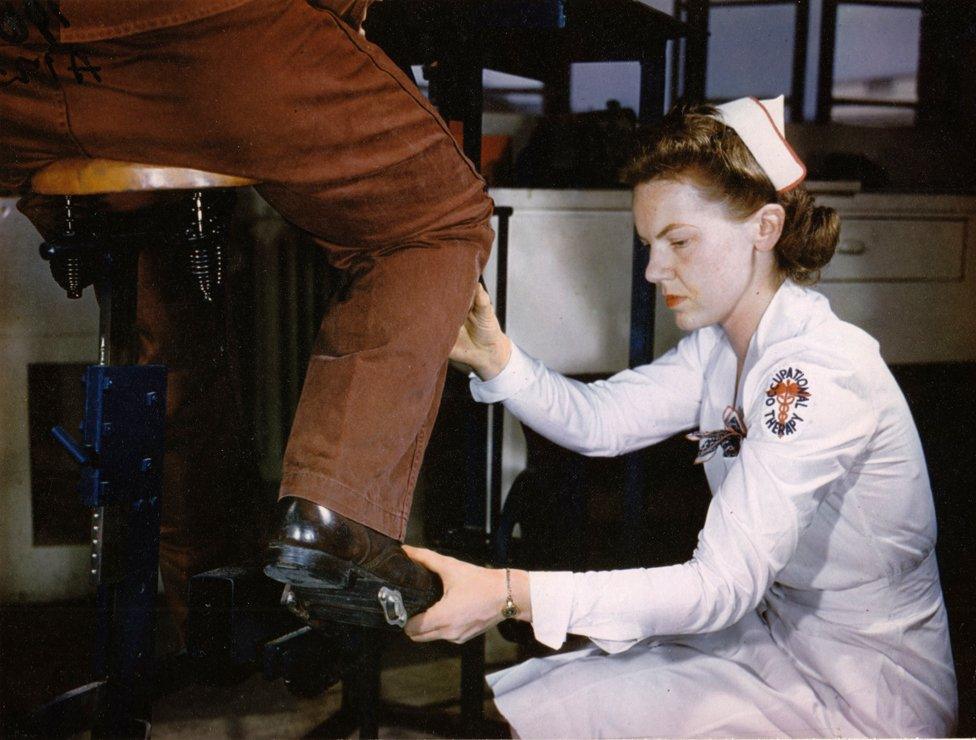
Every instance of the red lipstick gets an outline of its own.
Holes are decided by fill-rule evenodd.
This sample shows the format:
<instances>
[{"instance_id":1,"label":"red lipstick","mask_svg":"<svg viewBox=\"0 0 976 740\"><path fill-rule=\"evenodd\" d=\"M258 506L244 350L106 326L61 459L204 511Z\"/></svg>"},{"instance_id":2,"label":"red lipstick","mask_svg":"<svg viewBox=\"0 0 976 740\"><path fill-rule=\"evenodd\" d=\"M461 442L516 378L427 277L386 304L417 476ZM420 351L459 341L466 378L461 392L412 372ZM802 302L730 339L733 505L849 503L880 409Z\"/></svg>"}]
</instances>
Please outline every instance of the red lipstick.
<instances>
[{"instance_id":1,"label":"red lipstick","mask_svg":"<svg viewBox=\"0 0 976 740\"><path fill-rule=\"evenodd\" d=\"M666 305L670 308L674 308L683 301L685 300L685 296L670 295L666 295L665 298Z\"/></svg>"}]
</instances>

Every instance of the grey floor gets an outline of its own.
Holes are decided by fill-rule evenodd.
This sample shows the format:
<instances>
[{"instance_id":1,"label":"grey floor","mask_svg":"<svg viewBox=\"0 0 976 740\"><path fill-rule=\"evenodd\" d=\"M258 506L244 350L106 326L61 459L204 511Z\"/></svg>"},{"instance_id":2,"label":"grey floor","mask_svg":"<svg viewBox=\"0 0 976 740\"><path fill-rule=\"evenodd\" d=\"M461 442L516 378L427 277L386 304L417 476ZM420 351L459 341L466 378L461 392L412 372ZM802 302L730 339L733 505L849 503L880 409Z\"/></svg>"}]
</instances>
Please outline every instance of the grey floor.
<instances>
[{"instance_id":1,"label":"grey floor","mask_svg":"<svg viewBox=\"0 0 976 740\"><path fill-rule=\"evenodd\" d=\"M167 682L153 705L153 737L158 738L251 738L358 737L351 723L344 732L314 732L321 723L336 717L342 702L342 684L337 684L315 698L302 698L292 693L282 680L267 681L258 670L238 682L215 685L183 667ZM73 604L0 606L0 738L14 735L25 715L61 693L90 682L90 657L94 619L92 608L86 603ZM388 638L382 653L381 700L384 705L399 705L402 711L392 713L404 720L380 722L379 736L408 738L457 737L475 734L460 732L461 648L445 643L415 644L401 635ZM519 649L492 629L486 638L485 657L488 672L517 662ZM478 736L505 736L506 728L500 721L489 722ZM486 703L487 714L491 716L490 699Z\"/></svg>"},{"instance_id":2,"label":"grey floor","mask_svg":"<svg viewBox=\"0 0 976 740\"><path fill-rule=\"evenodd\" d=\"M309 699L296 697L286 687L283 681L268 682L258 673L233 686L189 686L157 700L153 709L153 737L159 738L300 738L309 736L316 727L339 712L342 696L341 685L334 686L319 697ZM456 649L401 644L393 647L393 661L407 664L388 666L382 672L381 686L383 701L427 709L430 713L459 715L460 659ZM444 737L432 728L444 725L431 720L428 724L421 716L409 726L380 725L380 737L413 738ZM514 663L516 659L516 645L503 640L493 629L486 640L486 660L490 667ZM358 731L351 731L347 737L358 737Z\"/></svg>"},{"instance_id":3,"label":"grey floor","mask_svg":"<svg viewBox=\"0 0 976 740\"><path fill-rule=\"evenodd\" d=\"M282 680L266 681L259 671L237 683L219 686L182 678L153 703L153 738L276 738L287 739L323 736L313 731L339 711L342 701L342 687L339 683L315 698L302 698L291 693ZM90 652L94 631L93 611L88 603L61 604L0 605L0 737L8 736L7 730L29 711L63 692L90 681ZM380 724L380 737L415 738L458 737L457 729L451 730L453 717L460 719L461 649L446 643L414 644L401 635L384 648L381 684L382 701L417 709L407 724ZM488 672L518 662L518 648L492 629L486 637L485 659ZM178 648L175 630L164 610L157 624L157 650L162 656L174 653ZM406 536L409 542L422 543L423 490L419 490ZM496 734L504 731L504 724L499 720L485 728ZM487 715L492 716L491 699L486 699ZM352 729L345 737L357 737L359 733Z\"/></svg>"}]
</instances>

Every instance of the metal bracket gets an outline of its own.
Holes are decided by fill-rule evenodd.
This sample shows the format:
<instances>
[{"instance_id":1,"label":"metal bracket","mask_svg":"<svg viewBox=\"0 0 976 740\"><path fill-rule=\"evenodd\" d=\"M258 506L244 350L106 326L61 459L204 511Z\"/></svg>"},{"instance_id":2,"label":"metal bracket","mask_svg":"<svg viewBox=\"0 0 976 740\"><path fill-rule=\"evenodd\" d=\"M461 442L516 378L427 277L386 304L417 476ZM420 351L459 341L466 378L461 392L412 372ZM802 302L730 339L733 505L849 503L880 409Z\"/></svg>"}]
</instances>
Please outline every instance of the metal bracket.
<instances>
[{"instance_id":1,"label":"metal bracket","mask_svg":"<svg viewBox=\"0 0 976 740\"><path fill-rule=\"evenodd\" d=\"M120 580L125 572L133 569L133 563L148 559L134 556L134 552L149 554L157 546L158 534L154 535L152 521L158 520L159 500L162 482L166 377L166 367L156 365L136 366L112 366L95 365L87 367L84 378L86 387L85 412L82 427L83 442L76 442L66 430L56 426L51 432L81 467L79 490L83 504L92 509L90 578L93 585ZM102 559L105 542L121 543L124 539L137 549L129 553L123 546L115 548L116 559L106 562Z\"/></svg>"},{"instance_id":2,"label":"metal bracket","mask_svg":"<svg viewBox=\"0 0 976 740\"><path fill-rule=\"evenodd\" d=\"M379 589L378 596L379 602L384 613L384 617L389 625L401 628L406 624L408 617L400 591L383 586Z\"/></svg>"},{"instance_id":3,"label":"metal bracket","mask_svg":"<svg viewBox=\"0 0 976 740\"><path fill-rule=\"evenodd\" d=\"M83 466L81 494L85 505L96 508L115 503L129 503L136 507L162 481L163 429L165 410L166 368L158 365L132 366L109 366L93 365L85 369L86 399L83 431L85 448L92 450L95 463Z\"/></svg>"}]
</instances>

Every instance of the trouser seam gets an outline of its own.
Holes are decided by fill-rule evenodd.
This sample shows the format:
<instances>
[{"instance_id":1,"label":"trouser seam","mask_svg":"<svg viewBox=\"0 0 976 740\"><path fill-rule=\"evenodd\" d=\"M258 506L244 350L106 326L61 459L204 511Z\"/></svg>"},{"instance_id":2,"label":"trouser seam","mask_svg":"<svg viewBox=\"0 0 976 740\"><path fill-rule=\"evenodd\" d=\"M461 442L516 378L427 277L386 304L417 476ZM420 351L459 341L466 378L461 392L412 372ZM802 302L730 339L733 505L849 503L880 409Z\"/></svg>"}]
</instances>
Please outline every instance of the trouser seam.
<instances>
[{"instance_id":1,"label":"trouser seam","mask_svg":"<svg viewBox=\"0 0 976 740\"><path fill-rule=\"evenodd\" d=\"M62 115L66 132L80 152L87 158L91 159L93 156L81 142L72 125L72 117L69 108L63 80L59 77L57 80L57 86L62 105L61 104Z\"/></svg>"},{"instance_id":2,"label":"trouser seam","mask_svg":"<svg viewBox=\"0 0 976 740\"><path fill-rule=\"evenodd\" d=\"M455 149L459 153L469 169L478 179L482 178L473 162L469 160L442 118L432 110L432 104L427 101L419 91L415 93L401 82L396 76L379 64L373 56L358 43L357 39L353 38L351 27L330 8L315 8L329 14L336 22L338 27L345 35L358 52L365 55L373 66L392 80L394 84L415 101L438 126L451 142Z\"/></svg>"}]
</instances>

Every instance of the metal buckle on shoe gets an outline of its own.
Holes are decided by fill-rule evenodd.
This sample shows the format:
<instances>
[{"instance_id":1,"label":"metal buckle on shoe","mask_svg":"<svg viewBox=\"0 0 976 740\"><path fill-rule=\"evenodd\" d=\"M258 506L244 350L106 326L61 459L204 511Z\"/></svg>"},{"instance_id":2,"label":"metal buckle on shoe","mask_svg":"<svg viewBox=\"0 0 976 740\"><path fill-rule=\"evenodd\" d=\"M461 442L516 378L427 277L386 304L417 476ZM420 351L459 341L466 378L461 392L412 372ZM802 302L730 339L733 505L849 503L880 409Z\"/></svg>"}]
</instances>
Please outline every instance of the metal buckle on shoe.
<instances>
[{"instance_id":1,"label":"metal buckle on shoe","mask_svg":"<svg viewBox=\"0 0 976 740\"><path fill-rule=\"evenodd\" d=\"M281 604L287 608L293 615L306 622L310 621L310 615L307 606L299 597L296 593L291 584L286 584L283 590L281 600Z\"/></svg>"},{"instance_id":2,"label":"metal buckle on shoe","mask_svg":"<svg viewBox=\"0 0 976 740\"><path fill-rule=\"evenodd\" d=\"M401 628L406 624L408 617L403 601L401 593L397 590L384 586L379 589L378 596L379 602L384 613L384 617L387 623L392 626Z\"/></svg>"}]
</instances>

